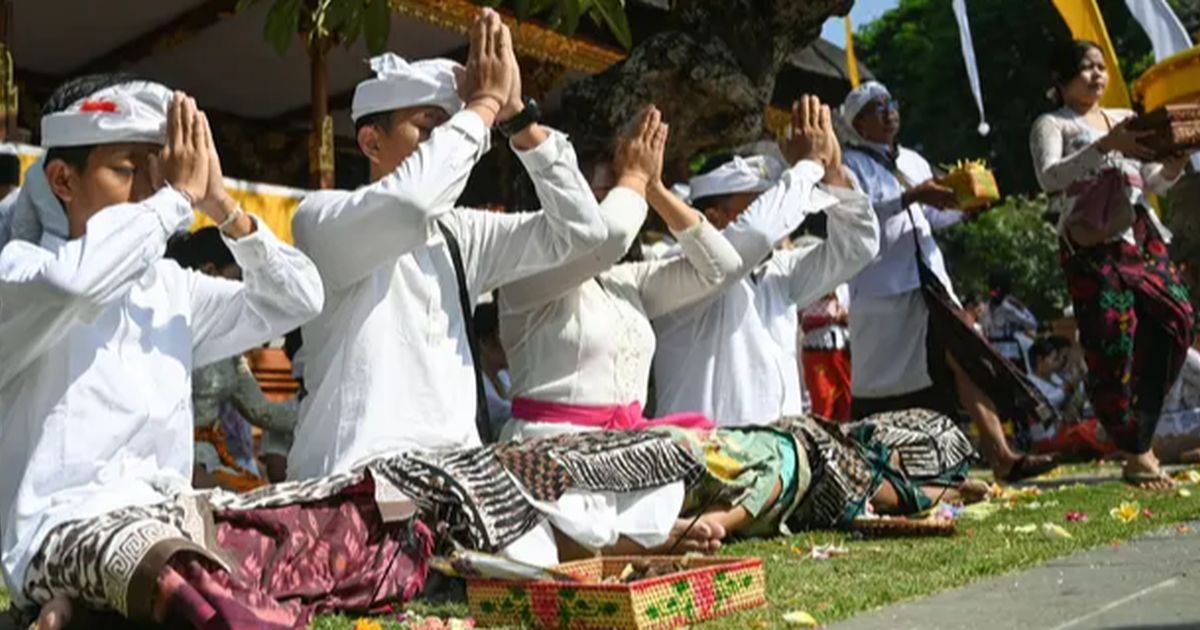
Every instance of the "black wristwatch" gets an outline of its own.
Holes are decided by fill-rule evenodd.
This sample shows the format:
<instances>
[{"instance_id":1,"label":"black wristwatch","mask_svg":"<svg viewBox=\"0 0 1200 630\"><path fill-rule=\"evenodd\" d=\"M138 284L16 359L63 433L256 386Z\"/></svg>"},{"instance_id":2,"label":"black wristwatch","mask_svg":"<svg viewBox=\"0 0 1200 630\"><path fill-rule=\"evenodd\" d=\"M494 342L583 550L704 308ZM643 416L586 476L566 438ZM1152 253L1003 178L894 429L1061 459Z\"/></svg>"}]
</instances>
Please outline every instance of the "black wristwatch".
<instances>
[{"instance_id":1,"label":"black wristwatch","mask_svg":"<svg viewBox=\"0 0 1200 630\"><path fill-rule=\"evenodd\" d=\"M541 112L537 102L532 98L526 96L522 98L524 107L520 113L508 120L498 124L496 128L501 134L507 138L514 136L523 131L530 126L540 121L541 117Z\"/></svg>"}]
</instances>

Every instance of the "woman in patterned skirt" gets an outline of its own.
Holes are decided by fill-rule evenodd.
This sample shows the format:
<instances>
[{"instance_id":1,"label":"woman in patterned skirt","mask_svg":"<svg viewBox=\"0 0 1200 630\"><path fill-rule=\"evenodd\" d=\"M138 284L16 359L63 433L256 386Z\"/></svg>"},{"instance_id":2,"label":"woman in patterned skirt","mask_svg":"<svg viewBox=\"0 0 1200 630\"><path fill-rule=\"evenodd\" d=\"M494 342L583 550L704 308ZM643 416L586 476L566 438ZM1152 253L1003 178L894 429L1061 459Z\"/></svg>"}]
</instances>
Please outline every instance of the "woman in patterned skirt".
<instances>
[{"instance_id":1,"label":"woman in patterned skirt","mask_svg":"<svg viewBox=\"0 0 1200 630\"><path fill-rule=\"evenodd\" d=\"M724 529L732 537L766 537L803 530L845 528L857 517L872 514L905 515L920 512L941 501L970 503L987 497L988 484L967 478L968 469L976 457L975 449L950 418L930 410L915 409L877 414L848 424L833 425L810 416L784 418L771 427L747 427L717 430L710 433L671 431L677 441L705 465L707 473L689 492L684 514L711 528Z\"/></svg>"},{"instance_id":2,"label":"woman in patterned skirt","mask_svg":"<svg viewBox=\"0 0 1200 630\"><path fill-rule=\"evenodd\" d=\"M1059 213L1060 257L1073 303L1088 369L1087 390L1100 421L1125 458L1124 479L1133 486L1167 490L1174 484L1161 470L1151 447L1166 395L1177 378L1193 338L1194 319L1187 288L1168 256L1166 244L1169 235L1150 206L1145 193L1163 193L1181 177L1188 156L1179 154L1160 163L1149 160L1154 154L1141 142L1148 132L1132 131L1128 123L1135 117L1131 111L1104 109L1099 104L1109 81L1102 50L1093 42L1075 41L1058 51L1052 61L1053 91L1060 108L1039 118L1032 127L1031 148L1038 180ZM1131 227L1094 244L1082 244L1075 228L1076 199L1082 199L1106 172L1114 171L1129 184L1123 186L1133 213Z\"/></svg>"}]
</instances>

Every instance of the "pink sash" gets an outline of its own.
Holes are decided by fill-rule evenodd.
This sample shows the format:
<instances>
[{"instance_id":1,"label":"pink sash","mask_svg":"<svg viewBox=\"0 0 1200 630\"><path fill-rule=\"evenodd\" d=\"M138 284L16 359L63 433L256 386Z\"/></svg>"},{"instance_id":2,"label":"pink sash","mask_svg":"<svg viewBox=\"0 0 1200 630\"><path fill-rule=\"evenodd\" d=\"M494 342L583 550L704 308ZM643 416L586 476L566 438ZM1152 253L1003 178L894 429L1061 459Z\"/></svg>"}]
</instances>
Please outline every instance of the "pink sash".
<instances>
[{"instance_id":1,"label":"pink sash","mask_svg":"<svg viewBox=\"0 0 1200 630\"><path fill-rule=\"evenodd\" d=\"M636 401L627 405L581 405L546 402L525 398L515 398L512 404L512 417L516 420L543 423L558 423L601 428L608 430L643 430L656 427L669 426L688 429L710 430L716 425L701 413L679 413L653 419L644 418L642 406Z\"/></svg>"}]
</instances>

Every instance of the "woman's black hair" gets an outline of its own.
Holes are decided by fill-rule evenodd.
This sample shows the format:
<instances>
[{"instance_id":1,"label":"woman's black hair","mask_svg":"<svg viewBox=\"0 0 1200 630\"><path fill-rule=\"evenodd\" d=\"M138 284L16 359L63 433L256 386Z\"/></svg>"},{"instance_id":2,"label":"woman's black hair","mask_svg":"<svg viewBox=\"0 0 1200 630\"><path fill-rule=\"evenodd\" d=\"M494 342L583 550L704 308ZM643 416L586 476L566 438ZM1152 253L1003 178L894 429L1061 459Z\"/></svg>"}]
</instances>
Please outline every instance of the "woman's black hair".
<instances>
[{"instance_id":1,"label":"woman's black hair","mask_svg":"<svg viewBox=\"0 0 1200 630\"><path fill-rule=\"evenodd\" d=\"M1063 107L1062 88L1081 73L1081 63L1090 50L1103 50L1098 44L1089 40L1077 39L1056 46L1052 51L1049 63L1051 87L1049 94L1052 101L1058 106Z\"/></svg>"},{"instance_id":2,"label":"woman's black hair","mask_svg":"<svg viewBox=\"0 0 1200 630\"><path fill-rule=\"evenodd\" d=\"M167 246L166 257L176 261L179 265L185 268L199 270L206 264L210 263L219 269L236 262L232 254L224 242L218 229L213 226L209 226L192 233L180 233L173 236L168 242Z\"/></svg>"},{"instance_id":3,"label":"woman's black hair","mask_svg":"<svg viewBox=\"0 0 1200 630\"><path fill-rule=\"evenodd\" d=\"M988 283L990 290L990 301L993 306L997 306L1013 291L1013 279L1011 273L1005 270L994 270L989 275Z\"/></svg>"}]
</instances>

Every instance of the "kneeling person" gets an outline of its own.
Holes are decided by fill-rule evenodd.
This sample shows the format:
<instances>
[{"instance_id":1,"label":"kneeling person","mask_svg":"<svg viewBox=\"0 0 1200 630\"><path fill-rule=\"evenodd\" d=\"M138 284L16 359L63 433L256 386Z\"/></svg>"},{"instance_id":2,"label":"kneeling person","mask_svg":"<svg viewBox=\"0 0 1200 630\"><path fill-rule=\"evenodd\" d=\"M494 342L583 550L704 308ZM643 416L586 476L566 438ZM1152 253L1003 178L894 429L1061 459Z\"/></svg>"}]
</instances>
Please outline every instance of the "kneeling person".
<instances>
[{"instance_id":1,"label":"kneeling person","mask_svg":"<svg viewBox=\"0 0 1200 630\"><path fill-rule=\"evenodd\" d=\"M316 268L304 255L276 239L262 223L244 214L226 192L207 120L191 99L157 84L110 76L84 78L66 84L51 97L41 124L46 156L32 168L13 212L13 238L0 253L0 458L0 521L3 576L16 605L31 610L42 607L38 628L60 628L92 609L180 627L201 625L216 619L258 620L298 628L322 602L279 602L295 584L280 571L268 582L250 568L276 565L267 555L299 551L290 539L276 549L254 525L236 521L250 507L261 521L316 541L282 511L300 509L298 488L284 498L270 491L243 498L218 493L198 494L189 489L193 460L190 374L194 368L233 356L296 327L319 312L324 296ZM195 204L219 225L245 279L241 283L187 271L162 257L169 235L190 225ZM346 509L329 519L357 517L358 532L380 519L371 512ZM396 593L377 573L367 592ZM340 591L338 603L367 605L371 596L353 600ZM317 580L321 568L286 572Z\"/></svg>"}]
</instances>

